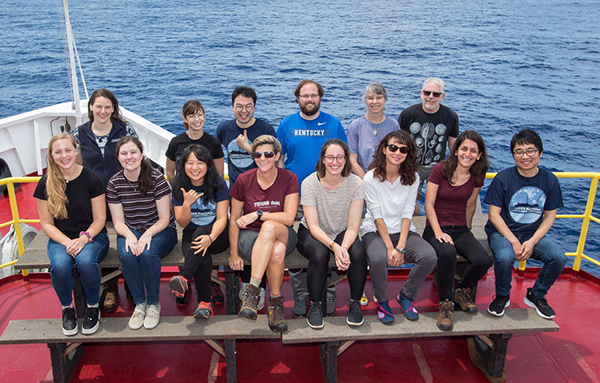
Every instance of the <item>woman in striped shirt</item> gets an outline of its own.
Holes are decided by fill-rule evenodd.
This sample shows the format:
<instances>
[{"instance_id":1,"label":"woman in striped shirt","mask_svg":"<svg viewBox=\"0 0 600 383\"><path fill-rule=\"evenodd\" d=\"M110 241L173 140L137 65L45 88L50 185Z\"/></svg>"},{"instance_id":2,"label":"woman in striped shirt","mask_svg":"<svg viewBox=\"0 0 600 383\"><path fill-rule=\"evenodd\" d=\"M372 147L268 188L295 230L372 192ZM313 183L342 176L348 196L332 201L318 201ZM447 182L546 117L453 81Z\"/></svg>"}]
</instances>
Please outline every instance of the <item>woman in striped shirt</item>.
<instances>
[{"instance_id":1,"label":"woman in striped shirt","mask_svg":"<svg viewBox=\"0 0 600 383\"><path fill-rule=\"evenodd\" d=\"M117 234L117 247L123 274L134 298L135 309L128 326L133 329L138 329L144 326L147 330L157 326L160 318L160 306L158 301L161 265L160 259L168 255L177 243L177 239L173 213L171 211L171 190L163 175L153 168L149 160L144 157L142 143L134 136L125 136L120 139L116 147L117 157L123 168L109 180L107 188L107 199Z\"/></svg>"}]
</instances>

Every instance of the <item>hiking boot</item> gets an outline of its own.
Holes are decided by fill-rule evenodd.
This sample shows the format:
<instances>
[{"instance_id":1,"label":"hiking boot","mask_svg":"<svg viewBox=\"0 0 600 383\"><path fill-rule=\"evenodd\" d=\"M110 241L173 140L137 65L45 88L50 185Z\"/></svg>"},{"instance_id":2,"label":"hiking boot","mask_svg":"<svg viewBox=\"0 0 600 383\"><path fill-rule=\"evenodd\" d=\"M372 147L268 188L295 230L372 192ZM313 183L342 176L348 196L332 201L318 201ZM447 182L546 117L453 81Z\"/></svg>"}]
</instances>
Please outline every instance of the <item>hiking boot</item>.
<instances>
[{"instance_id":1,"label":"hiking boot","mask_svg":"<svg viewBox=\"0 0 600 383\"><path fill-rule=\"evenodd\" d=\"M534 308L540 317L547 319L551 319L556 316L555 312L549 305L545 298L536 298L532 292L532 288L528 288L527 293L524 299L524 303L530 307Z\"/></svg>"},{"instance_id":2,"label":"hiking boot","mask_svg":"<svg viewBox=\"0 0 600 383\"><path fill-rule=\"evenodd\" d=\"M196 310L194 311L193 316L196 319L208 319L212 318L213 314L213 311L212 306L210 302L204 302L200 301L198 306Z\"/></svg>"},{"instance_id":3,"label":"hiking boot","mask_svg":"<svg viewBox=\"0 0 600 383\"><path fill-rule=\"evenodd\" d=\"M220 305L224 303L224 298L223 293L219 284L215 282L211 282L211 300L212 304L216 305Z\"/></svg>"},{"instance_id":4,"label":"hiking boot","mask_svg":"<svg viewBox=\"0 0 600 383\"><path fill-rule=\"evenodd\" d=\"M284 298L281 296L269 299L268 314L268 318L269 328L274 331L281 332L285 332L288 328L287 323L285 319L284 308Z\"/></svg>"},{"instance_id":5,"label":"hiking boot","mask_svg":"<svg viewBox=\"0 0 600 383\"><path fill-rule=\"evenodd\" d=\"M327 298L326 312L326 316L330 317L334 315L336 310L335 301L335 300L331 298Z\"/></svg>"},{"instance_id":6,"label":"hiking boot","mask_svg":"<svg viewBox=\"0 0 600 383\"><path fill-rule=\"evenodd\" d=\"M99 307L87 307L85 316L82 327L82 334L87 335L93 334L97 331L99 327L100 311Z\"/></svg>"},{"instance_id":7,"label":"hiking boot","mask_svg":"<svg viewBox=\"0 0 600 383\"><path fill-rule=\"evenodd\" d=\"M172 277L169 283L169 287L176 296L176 297L181 298L185 297L186 294L188 290L188 280L185 278L179 275Z\"/></svg>"},{"instance_id":8,"label":"hiking boot","mask_svg":"<svg viewBox=\"0 0 600 383\"><path fill-rule=\"evenodd\" d=\"M255 320L257 316L257 306L259 301L260 289L254 285L248 284L244 291L241 308L238 315L239 317L248 319Z\"/></svg>"},{"instance_id":9,"label":"hiking boot","mask_svg":"<svg viewBox=\"0 0 600 383\"><path fill-rule=\"evenodd\" d=\"M396 298L397 302L401 305L403 313L407 320L415 321L419 319L419 315L418 312L414 306L413 299L407 298L400 292Z\"/></svg>"},{"instance_id":10,"label":"hiking boot","mask_svg":"<svg viewBox=\"0 0 600 383\"><path fill-rule=\"evenodd\" d=\"M74 307L68 307L62 309L62 331L65 336L72 336L77 334L78 330L78 326L75 312Z\"/></svg>"},{"instance_id":11,"label":"hiking boot","mask_svg":"<svg viewBox=\"0 0 600 383\"><path fill-rule=\"evenodd\" d=\"M359 326L363 324L364 320L360 303L360 301L354 300L350 300L347 320L347 324L351 326Z\"/></svg>"},{"instance_id":12,"label":"hiking boot","mask_svg":"<svg viewBox=\"0 0 600 383\"><path fill-rule=\"evenodd\" d=\"M454 302L457 304L456 308L469 313L473 313L477 312L477 308L471 298L471 288L459 288L454 291Z\"/></svg>"},{"instance_id":13,"label":"hiking boot","mask_svg":"<svg viewBox=\"0 0 600 383\"><path fill-rule=\"evenodd\" d=\"M391 309L389 305L389 301L384 301L386 302L377 302L377 312L379 320L384 324L392 324L394 321L394 317Z\"/></svg>"},{"instance_id":14,"label":"hiking boot","mask_svg":"<svg viewBox=\"0 0 600 383\"><path fill-rule=\"evenodd\" d=\"M305 298L299 298L294 300L293 313L294 317L298 318L307 316L307 299Z\"/></svg>"},{"instance_id":15,"label":"hiking boot","mask_svg":"<svg viewBox=\"0 0 600 383\"><path fill-rule=\"evenodd\" d=\"M240 286L239 295L238 294L240 302L242 299L243 301L243 296L246 286L250 283L241 282Z\"/></svg>"},{"instance_id":16,"label":"hiking boot","mask_svg":"<svg viewBox=\"0 0 600 383\"><path fill-rule=\"evenodd\" d=\"M439 313L437 321L437 326L440 330L445 331L449 331L453 329L453 321L454 303L447 299L444 301L439 303Z\"/></svg>"},{"instance_id":17,"label":"hiking boot","mask_svg":"<svg viewBox=\"0 0 600 383\"><path fill-rule=\"evenodd\" d=\"M106 312L113 312L118 308L118 304L119 296L118 292L108 291L107 291L105 295L104 300L102 304L103 310Z\"/></svg>"},{"instance_id":18,"label":"hiking boot","mask_svg":"<svg viewBox=\"0 0 600 383\"><path fill-rule=\"evenodd\" d=\"M146 315L143 323L144 327L149 330L154 328L158 325L160 318L160 312L161 308L159 303L155 305L148 305L148 307L146 311Z\"/></svg>"},{"instance_id":19,"label":"hiking boot","mask_svg":"<svg viewBox=\"0 0 600 383\"><path fill-rule=\"evenodd\" d=\"M136 305L133 313L129 321L129 327L134 330L136 330L142 327L143 326L147 308L146 303L142 303L137 305Z\"/></svg>"},{"instance_id":20,"label":"hiking boot","mask_svg":"<svg viewBox=\"0 0 600 383\"><path fill-rule=\"evenodd\" d=\"M487 311L492 315L500 317L504 315L505 310L504 309L509 306L510 302L510 296L502 296L496 295L491 303L488 308Z\"/></svg>"},{"instance_id":21,"label":"hiking boot","mask_svg":"<svg viewBox=\"0 0 600 383\"><path fill-rule=\"evenodd\" d=\"M314 329L320 329L324 327L323 315L321 306L321 302L311 302L309 311L307 317L307 322L310 327Z\"/></svg>"}]
</instances>

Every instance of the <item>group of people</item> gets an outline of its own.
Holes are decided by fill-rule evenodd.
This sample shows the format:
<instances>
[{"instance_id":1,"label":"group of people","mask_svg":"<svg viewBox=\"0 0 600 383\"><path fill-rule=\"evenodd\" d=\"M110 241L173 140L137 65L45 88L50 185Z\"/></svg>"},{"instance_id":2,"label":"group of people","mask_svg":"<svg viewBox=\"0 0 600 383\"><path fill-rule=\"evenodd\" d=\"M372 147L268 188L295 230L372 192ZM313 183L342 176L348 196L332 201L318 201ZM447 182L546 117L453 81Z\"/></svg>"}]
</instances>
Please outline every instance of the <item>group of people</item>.
<instances>
[{"instance_id":1,"label":"group of people","mask_svg":"<svg viewBox=\"0 0 600 383\"><path fill-rule=\"evenodd\" d=\"M69 134L54 135L48 146L48 171L35 190L42 227L49 237L48 249L53 284L63 308L62 331L67 336L78 332L72 297L71 269L77 265L88 303L81 333L92 334L99 326L100 265L109 247L104 221L110 215L117 235L117 247L124 279L136 307L128 325L133 329L157 327L159 320L160 260L177 245L175 220L183 229L181 242L185 263L168 284L181 305L187 303L192 283L196 286L198 305L193 317L206 320L213 316L213 304L223 301L221 290L211 285L212 255L230 249L229 267L240 272L242 283L240 317L254 321L266 302L266 280L269 288L268 323L273 331L287 331L282 290L286 256L296 249L309 260L307 270L289 270L294 299L293 316L306 317L310 328L324 328L324 316L335 314L335 288L327 288L327 280L338 271L346 271L350 289L347 324L359 327L364 321L360 302L369 272L380 321L386 325L395 321L387 292L388 267L414 264L396 299L405 318L414 321L420 317L413 303L420 287L434 269L440 299L437 326L442 330L452 330L454 308L477 313L474 301L477 284L492 265L492 260L470 231L480 192L489 165L484 140L473 129L459 133L458 114L440 103L444 98L444 82L438 78L426 79L420 92L422 102L405 109L396 121L383 114L388 95L382 84L370 83L363 94L368 113L352 122L346 133L339 119L319 109L325 89L313 80L301 80L294 92L300 111L283 119L276 132L267 121L254 117L257 98L254 89L236 86L231 97L234 119L219 124L215 138L203 130L206 112L198 99L186 102L182 110L185 132L173 138L167 151L166 178L144 157L142 144L120 115L116 98L107 90L96 90L88 102L90 121ZM567 261L559 245L546 236L563 201L557 177L537 165L543 152L542 139L534 132L525 128L513 136L510 147L516 165L499 173L491 183L484 202L489 204L489 220L485 228L494 257L496 295L486 311L500 317L509 305L513 264L531 257L545 263L535 283L523 300L547 320L556 316L545 297ZM419 214L417 200L427 179L425 198L426 228L421 238L412 223L412 217ZM469 263L460 281L455 281L456 254L465 257ZM228 155L229 187L224 180L224 148ZM119 295L106 286L115 307ZM336 268L328 266L333 255ZM297 232L292 226L299 220Z\"/></svg>"}]
</instances>

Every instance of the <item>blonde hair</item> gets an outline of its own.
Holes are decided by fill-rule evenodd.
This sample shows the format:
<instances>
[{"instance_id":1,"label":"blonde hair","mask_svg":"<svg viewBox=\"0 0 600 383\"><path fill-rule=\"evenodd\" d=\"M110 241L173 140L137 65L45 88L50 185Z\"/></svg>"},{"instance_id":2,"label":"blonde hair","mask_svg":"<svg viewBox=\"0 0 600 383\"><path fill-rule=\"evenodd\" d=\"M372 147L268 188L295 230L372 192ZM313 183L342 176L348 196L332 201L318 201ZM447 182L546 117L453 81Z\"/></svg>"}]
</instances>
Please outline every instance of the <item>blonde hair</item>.
<instances>
[{"instance_id":1,"label":"blonde hair","mask_svg":"<svg viewBox=\"0 0 600 383\"><path fill-rule=\"evenodd\" d=\"M58 140L68 139L77 151L77 145L75 139L69 133L61 133L52 137L48 144L47 159L48 166L47 171L46 194L48 198L48 209L51 215L57 219L64 219L68 218L68 214L66 206L68 199L66 195L66 182L57 163L53 160L52 151L53 146ZM81 159L78 153L76 162L81 165Z\"/></svg>"},{"instance_id":2,"label":"blonde hair","mask_svg":"<svg viewBox=\"0 0 600 383\"><path fill-rule=\"evenodd\" d=\"M272 145L274 153L281 153L282 149L282 146L279 140L275 137L271 135L265 134L258 137L253 141L252 146L252 152L256 151L256 147L263 145L268 145L266 144Z\"/></svg>"}]
</instances>

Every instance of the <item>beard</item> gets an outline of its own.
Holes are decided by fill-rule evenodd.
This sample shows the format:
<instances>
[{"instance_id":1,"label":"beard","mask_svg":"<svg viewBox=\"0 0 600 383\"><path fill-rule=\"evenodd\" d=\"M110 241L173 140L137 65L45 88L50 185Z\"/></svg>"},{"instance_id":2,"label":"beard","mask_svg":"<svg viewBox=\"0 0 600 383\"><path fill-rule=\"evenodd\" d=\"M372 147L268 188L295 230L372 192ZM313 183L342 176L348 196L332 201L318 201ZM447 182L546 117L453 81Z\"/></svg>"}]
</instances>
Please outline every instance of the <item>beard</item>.
<instances>
[{"instance_id":1,"label":"beard","mask_svg":"<svg viewBox=\"0 0 600 383\"><path fill-rule=\"evenodd\" d=\"M301 112L307 116L312 116L318 113L320 108L320 101L316 103L306 103L302 105L300 105Z\"/></svg>"}]
</instances>

